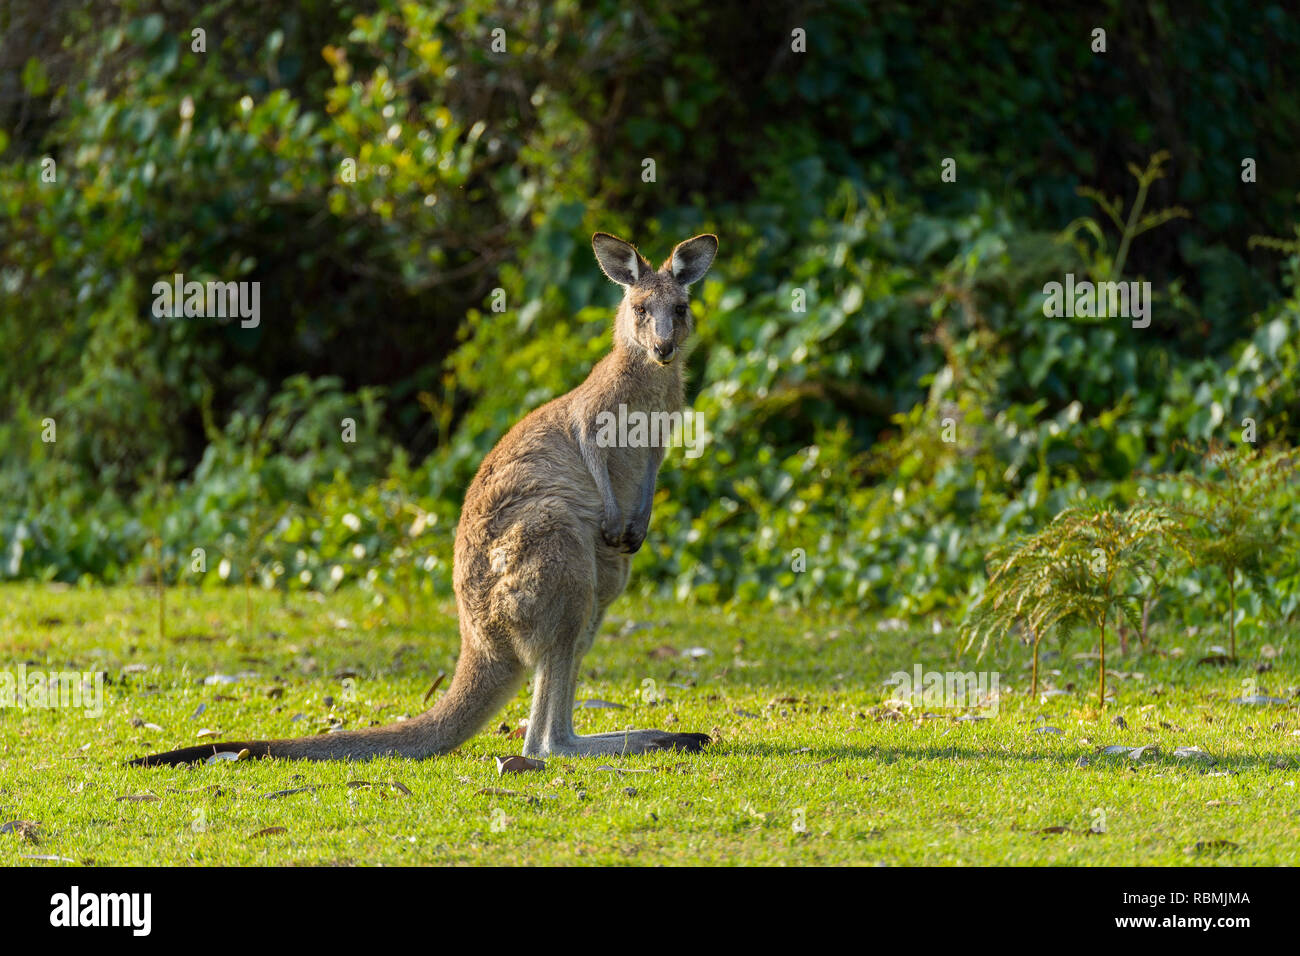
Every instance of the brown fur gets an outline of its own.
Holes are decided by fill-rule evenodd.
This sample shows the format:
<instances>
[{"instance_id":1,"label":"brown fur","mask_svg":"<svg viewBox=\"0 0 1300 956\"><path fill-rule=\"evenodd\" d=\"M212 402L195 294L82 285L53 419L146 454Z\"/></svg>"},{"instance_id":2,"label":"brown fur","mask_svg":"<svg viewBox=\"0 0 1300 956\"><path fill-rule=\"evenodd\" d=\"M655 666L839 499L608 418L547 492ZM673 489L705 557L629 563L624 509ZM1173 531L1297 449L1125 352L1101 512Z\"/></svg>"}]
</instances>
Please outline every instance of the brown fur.
<instances>
[{"instance_id":1,"label":"brown fur","mask_svg":"<svg viewBox=\"0 0 1300 956\"><path fill-rule=\"evenodd\" d=\"M614 323L613 348L580 386L525 416L486 456L467 492L456 537L453 574L462 642L460 658L449 690L430 710L411 720L389 726L285 740L204 745L138 759L139 766L200 761L217 752L248 749L253 755L303 759L361 759L388 754L419 758L450 752L474 734L511 698L530 671L535 674L533 703L524 749L529 756L637 753L662 748L698 749L709 739L703 735L638 730L578 737L572 730L572 710L580 660L591 646L609 604L626 588L631 558L646 536L655 480L664 449L652 447L600 447L594 440L596 416L603 411L675 412L683 406L683 365L692 325L686 290L708 270L718 247L715 235L698 236L680 244L657 272L626 242L598 232L592 245L603 272L626 289Z\"/></svg>"}]
</instances>

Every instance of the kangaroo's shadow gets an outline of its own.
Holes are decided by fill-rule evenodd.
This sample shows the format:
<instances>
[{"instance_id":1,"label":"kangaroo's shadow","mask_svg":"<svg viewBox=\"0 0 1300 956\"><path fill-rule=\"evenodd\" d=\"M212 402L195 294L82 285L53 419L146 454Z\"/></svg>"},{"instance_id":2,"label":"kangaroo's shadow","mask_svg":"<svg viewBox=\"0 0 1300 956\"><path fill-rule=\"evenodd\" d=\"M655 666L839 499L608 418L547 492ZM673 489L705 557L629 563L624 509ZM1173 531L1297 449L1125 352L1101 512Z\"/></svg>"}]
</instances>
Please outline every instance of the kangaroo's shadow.
<instances>
[{"instance_id":1,"label":"kangaroo's shadow","mask_svg":"<svg viewBox=\"0 0 1300 956\"><path fill-rule=\"evenodd\" d=\"M1123 754L1102 754L1092 747L1052 752L1040 749L1026 751L996 752L960 744L829 746L798 747L791 745L765 743L760 741L731 744L720 742L708 745L705 754L777 758L800 757L810 764L828 760L871 760L877 763L893 764L905 761L984 760L993 766L1010 761L1058 766L1063 769L1110 769L1158 766L1164 768L1184 768L1202 773L1217 772L1237 773L1259 769L1294 769L1297 762L1294 754L1280 752L1225 756L1204 760L1178 758L1163 749L1159 755L1135 762ZM1087 757L1086 765L1078 764L1081 757Z\"/></svg>"}]
</instances>

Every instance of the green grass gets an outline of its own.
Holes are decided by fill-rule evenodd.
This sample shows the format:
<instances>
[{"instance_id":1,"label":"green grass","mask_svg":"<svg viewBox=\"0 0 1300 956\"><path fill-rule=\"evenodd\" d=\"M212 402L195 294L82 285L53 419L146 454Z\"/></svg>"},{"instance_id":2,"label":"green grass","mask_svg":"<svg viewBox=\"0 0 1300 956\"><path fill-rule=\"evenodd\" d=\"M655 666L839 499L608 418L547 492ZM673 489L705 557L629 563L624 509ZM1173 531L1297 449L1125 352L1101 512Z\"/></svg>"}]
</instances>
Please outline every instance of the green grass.
<instances>
[{"instance_id":1,"label":"green grass","mask_svg":"<svg viewBox=\"0 0 1300 956\"><path fill-rule=\"evenodd\" d=\"M549 760L543 772L498 777L493 757L518 753L522 742L495 732L528 714L522 692L487 730L451 756L420 762L387 759L359 765L253 762L142 770L123 766L129 757L197 742L204 727L230 738L298 735L325 729L332 718L351 728L415 713L438 670L452 671L458 644L451 605L427 609L420 630L392 623L358 591L318 600L257 595L254 634L245 633L242 593L170 592L168 639L158 640L156 604L148 591L0 587L0 653L3 669L102 670L108 675L103 714L93 719L74 710L0 709L0 821L35 821L36 832L0 834L0 864L57 865L28 857L59 856L86 865L287 864L1148 864L1300 864L1297 632L1272 632L1271 671L1257 673L1263 638L1247 635L1239 664L1219 667L1195 663L1221 636L1203 625L1200 636L1160 635L1166 654L1124 658L1108 647L1115 701L1100 715L1092 707L1096 663L1066 654L1044 661L1049 683L1074 689L1043 702L1028 699L1027 655L1006 647L976 665L948 628L889 629L869 619L765 608L737 613L625 598L616 605L584 667L579 696L624 704L626 709L579 709L580 733L634 726L709 732L716 741L704 754ZM998 670L1004 695L994 718L959 722L954 711L890 719L883 680L918 663L931 670ZM1247 706L1230 702L1253 676L1261 692L1291 699L1284 705ZM1138 760L1096 753L1102 745L1152 743L1161 753ZM652 679L669 700L649 706L636 695ZM208 674L256 673L231 685L204 686ZM1179 746L1200 746L1214 762L1174 758ZM698 660L655 650L709 648ZM1063 734L1036 733L1041 717ZM274 800L266 793L315 787Z\"/></svg>"}]
</instances>

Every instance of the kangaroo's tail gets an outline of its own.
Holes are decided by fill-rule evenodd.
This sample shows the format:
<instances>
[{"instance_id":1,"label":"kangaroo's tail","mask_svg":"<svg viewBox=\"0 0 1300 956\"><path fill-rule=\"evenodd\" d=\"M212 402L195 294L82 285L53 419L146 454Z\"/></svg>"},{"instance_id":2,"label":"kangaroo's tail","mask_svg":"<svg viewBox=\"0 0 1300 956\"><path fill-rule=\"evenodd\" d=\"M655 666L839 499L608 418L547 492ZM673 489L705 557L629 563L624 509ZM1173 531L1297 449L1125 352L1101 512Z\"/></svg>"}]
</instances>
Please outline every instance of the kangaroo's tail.
<instances>
[{"instance_id":1,"label":"kangaroo's tail","mask_svg":"<svg viewBox=\"0 0 1300 956\"><path fill-rule=\"evenodd\" d=\"M203 761L220 752L250 751L251 756L313 760L361 760L388 755L420 759L449 752L474 735L512 696L522 681L524 670L516 660L488 660L467 651L463 652L449 689L429 710L410 720L385 726L290 739L204 744L131 760L133 766L176 765Z\"/></svg>"}]
</instances>

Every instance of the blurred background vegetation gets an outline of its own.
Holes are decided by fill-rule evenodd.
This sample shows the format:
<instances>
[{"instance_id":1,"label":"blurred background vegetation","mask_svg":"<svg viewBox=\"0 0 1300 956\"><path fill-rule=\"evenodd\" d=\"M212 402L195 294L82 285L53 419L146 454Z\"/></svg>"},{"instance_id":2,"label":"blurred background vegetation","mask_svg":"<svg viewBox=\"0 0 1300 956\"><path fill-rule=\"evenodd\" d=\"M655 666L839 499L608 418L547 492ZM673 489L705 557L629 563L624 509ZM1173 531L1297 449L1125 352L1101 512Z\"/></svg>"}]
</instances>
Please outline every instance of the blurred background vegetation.
<instances>
[{"instance_id":1,"label":"blurred background vegetation","mask_svg":"<svg viewBox=\"0 0 1300 956\"><path fill-rule=\"evenodd\" d=\"M927 3L512 2L360 0L8 3L0 18L0 577L329 589L355 579L396 608L450 593L451 537L463 492L481 457L524 412L578 384L605 349L617 290L597 272L588 239L598 228L631 238L653 257L700 230L721 235L720 259L696 290L697 332L689 398L713 436L703 457L670 456L633 586L702 601L832 602L907 614L958 610L980 591L989 547L1082 501L1131 503L1159 487L1152 475L1198 467L1190 445L1240 441L1244 418L1255 420L1259 442L1294 446L1300 434L1300 258L1296 241L1300 103L1291 93L1300 21L1279 2ZM1108 278L1119 257L1124 277L1154 283L1153 322L1043 316L1045 282ZM153 284L180 271L188 280L260 281L261 324L153 317ZM1287 483L1266 506L1281 543L1266 570L1286 615L1300 610L1295 486ZM1145 210L1185 209L1117 254L1122 235L1094 197L1118 198L1122 224L1138 191L1133 172L1162 150L1170 154ZM1177 582L1189 607L1223 585L1193 572ZM1256 160L1257 182L1242 182L1242 159ZM356 443L340 440L343 419L356 420ZM1106 29L1106 53L1092 52L1094 28ZM806 53L791 49L794 29L806 30ZM956 182L941 179L944 158L955 159Z\"/></svg>"}]
</instances>

